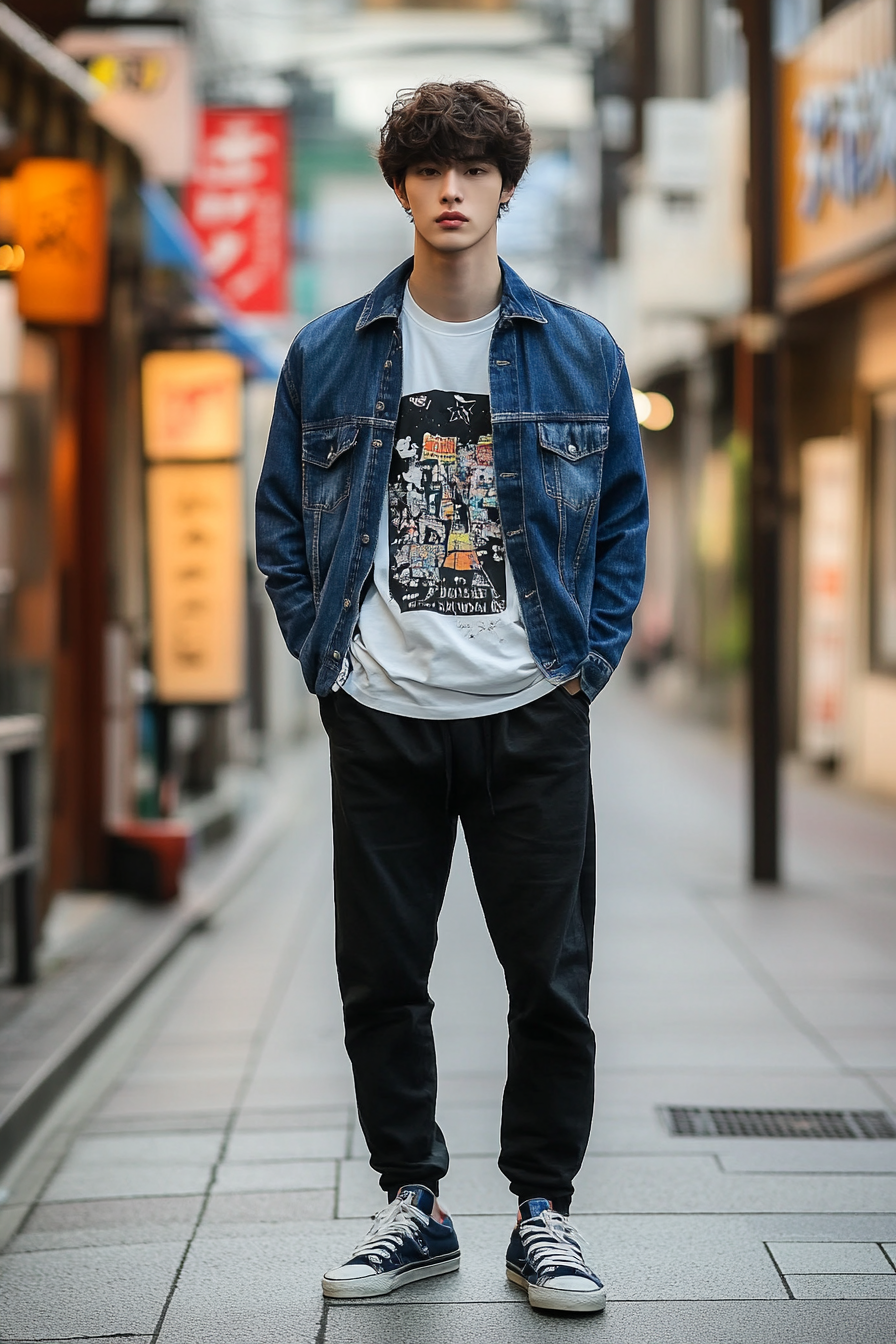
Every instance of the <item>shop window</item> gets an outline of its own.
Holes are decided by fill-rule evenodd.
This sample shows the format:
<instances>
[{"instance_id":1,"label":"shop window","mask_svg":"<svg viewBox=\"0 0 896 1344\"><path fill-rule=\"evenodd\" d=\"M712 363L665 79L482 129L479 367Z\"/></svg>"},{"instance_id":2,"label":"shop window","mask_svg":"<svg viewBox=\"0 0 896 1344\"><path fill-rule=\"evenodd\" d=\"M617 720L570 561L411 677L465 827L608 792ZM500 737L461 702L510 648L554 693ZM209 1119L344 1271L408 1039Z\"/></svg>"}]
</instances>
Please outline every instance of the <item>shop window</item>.
<instances>
[{"instance_id":1,"label":"shop window","mask_svg":"<svg viewBox=\"0 0 896 1344\"><path fill-rule=\"evenodd\" d=\"M871 577L872 611L872 664L876 669L896 674L896 389L876 398L874 407L872 453L872 573Z\"/></svg>"}]
</instances>

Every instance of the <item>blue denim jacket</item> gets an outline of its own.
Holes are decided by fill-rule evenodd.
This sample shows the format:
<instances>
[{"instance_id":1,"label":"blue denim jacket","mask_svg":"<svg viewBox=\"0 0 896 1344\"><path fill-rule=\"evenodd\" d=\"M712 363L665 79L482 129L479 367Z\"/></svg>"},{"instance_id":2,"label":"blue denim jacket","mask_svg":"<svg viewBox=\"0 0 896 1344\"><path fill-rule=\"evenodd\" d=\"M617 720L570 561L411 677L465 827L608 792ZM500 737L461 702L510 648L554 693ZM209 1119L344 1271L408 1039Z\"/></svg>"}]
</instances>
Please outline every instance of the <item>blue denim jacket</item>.
<instances>
[{"instance_id":1,"label":"blue denim jacket","mask_svg":"<svg viewBox=\"0 0 896 1344\"><path fill-rule=\"evenodd\" d=\"M598 320L534 292L504 262L500 313L490 344L489 373L497 493L506 546L532 655L545 676L558 685L578 675L591 701L610 678L630 637L632 616L642 591L648 509L640 433L622 353ZM349 646L373 560L386 490L402 386L401 305L412 262L406 261L366 296L310 322L296 337L282 370L256 505L258 562L289 650L300 659L308 687L321 697L331 692Z\"/></svg>"}]
</instances>

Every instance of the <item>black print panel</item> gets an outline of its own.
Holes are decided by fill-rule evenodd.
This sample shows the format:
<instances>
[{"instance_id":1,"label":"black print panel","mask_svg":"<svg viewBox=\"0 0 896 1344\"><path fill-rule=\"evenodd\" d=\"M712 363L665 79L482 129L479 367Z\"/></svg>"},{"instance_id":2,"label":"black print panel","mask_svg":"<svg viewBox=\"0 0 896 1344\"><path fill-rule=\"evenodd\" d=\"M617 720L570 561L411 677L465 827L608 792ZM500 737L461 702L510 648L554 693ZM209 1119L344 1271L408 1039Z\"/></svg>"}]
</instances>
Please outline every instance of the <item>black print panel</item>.
<instances>
[{"instance_id":1,"label":"black print panel","mask_svg":"<svg viewBox=\"0 0 896 1344\"><path fill-rule=\"evenodd\" d=\"M489 615L502 613L507 605L504 541L499 517L494 470L489 396L431 391L401 398L389 484L390 595L402 612L426 610L450 616Z\"/></svg>"}]
</instances>

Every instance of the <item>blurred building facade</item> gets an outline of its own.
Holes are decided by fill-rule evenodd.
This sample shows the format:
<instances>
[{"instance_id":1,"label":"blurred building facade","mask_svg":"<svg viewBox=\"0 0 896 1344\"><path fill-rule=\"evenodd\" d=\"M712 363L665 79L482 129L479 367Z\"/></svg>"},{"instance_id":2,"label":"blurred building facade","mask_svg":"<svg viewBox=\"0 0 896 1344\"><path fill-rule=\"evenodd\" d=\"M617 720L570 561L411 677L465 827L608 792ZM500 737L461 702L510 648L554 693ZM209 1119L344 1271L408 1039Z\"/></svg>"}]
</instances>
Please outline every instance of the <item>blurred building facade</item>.
<instances>
[{"instance_id":1,"label":"blurred building facade","mask_svg":"<svg viewBox=\"0 0 896 1344\"><path fill-rule=\"evenodd\" d=\"M108 722L118 711L107 695L106 642L108 623L124 618L139 625L143 609L139 424L135 392L139 368L140 164L131 149L96 123L89 111L100 91L94 80L6 8L0 17L0 187L3 202L0 289L0 548L0 714L39 713L45 724L44 760L39 776L38 821L44 863L43 904L58 888L104 881Z\"/></svg>"},{"instance_id":2,"label":"blurred building facade","mask_svg":"<svg viewBox=\"0 0 896 1344\"><path fill-rule=\"evenodd\" d=\"M894 8L890 0L852 0L840 4L779 0L773 10L778 79L776 114L779 177L782 571L782 714L785 745L823 769L838 769L861 786L896 795L896 468L893 455L896 372L896 225ZM746 56L740 13L734 5L683 0L635 0L615 31L605 22L595 53L595 91L601 126L601 265L595 306L626 349L636 384L667 394L676 410L673 422L659 433L643 430L653 506L649 572L631 652L635 665L676 695L728 722L744 716L743 673L749 649L747 540L751 394L744 340L749 276ZM562 21L572 30L578 10L567 4ZM617 5L595 8L618 21Z\"/></svg>"},{"instance_id":3,"label":"blurred building facade","mask_svg":"<svg viewBox=\"0 0 896 1344\"><path fill-rule=\"evenodd\" d=\"M779 92L780 236L779 302L783 323L785 498L791 515L788 571L791 660L797 667L796 736L803 754L822 765L840 765L861 784L896 795L896 350L896 12L889 0L857 0L839 7L782 54Z\"/></svg>"},{"instance_id":4,"label":"blurred building facade","mask_svg":"<svg viewBox=\"0 0 896 1344\"><path fill-rule=\"evenodd\" d=\"M748 163L746 57L739 10L714 0L636 0L632 5L600 4L593 64L594 92L599 124L600 264L592 310L604 319L626 352L634 384L668 398L675 416L668 422L646 419L642 434L650 482L652 513L647 581L628 658L638 673L656 676L675 697L695 700L715 718L742 715L742 672L747 651L746 492L748 477L748 397L739 377L739 321L748 299L749 263L746 197ZM575 10L568 11L567 27L575 29Z\"/></svg>"},{"instance_id":5,"label":"blurred building facade","mask_svg":"<svg viewBox=\"0 0 896 1344\"><path fill-rule=\"evenodd\" d=\"M194 29L187 5L143 6L135 26L112 5L32 5L23 0L24 15L0 6L0 715L40 714L45 729L35 805L41 868L39 919L58 890L102 886L159 896L158 844L174 835L185 852L191 834L225 824L236 803L229 764L256 762L270 740L284 741L302 728L303 696L298 668L283 649L251 561L251 493L263 446L279 353L215 286L177 204L195 163L199 128ZM0 965L8 959L9 931L0 938ZM0 927L9 919L0 890Z\"/></svg>"}]
</instances>

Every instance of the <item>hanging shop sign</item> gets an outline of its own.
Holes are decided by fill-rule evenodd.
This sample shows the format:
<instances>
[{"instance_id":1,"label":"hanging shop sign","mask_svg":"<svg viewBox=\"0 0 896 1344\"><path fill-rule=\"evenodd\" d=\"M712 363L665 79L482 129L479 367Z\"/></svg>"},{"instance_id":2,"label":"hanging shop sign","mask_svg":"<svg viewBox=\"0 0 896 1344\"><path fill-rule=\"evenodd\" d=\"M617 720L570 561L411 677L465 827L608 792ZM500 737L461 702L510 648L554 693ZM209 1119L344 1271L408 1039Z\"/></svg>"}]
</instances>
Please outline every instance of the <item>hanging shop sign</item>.
<instances>
[{"instance_id":1,"label":"hanging shop sign","mask_svg":"<svg viewBox=\"0 0 896 1344\"><path fill-rule=\"evenodd\" d=\"M82 160L54 158L26 159L16 168L12 199L15 243L22 253L21 264L16 271L19 311L23 318L38 323L66 325L95 323L103 316L106 299L107 250L105 193L100 171Z\"/></svg>"},{"instance_id":2,"label":"hanging shop sign","mask_svg":"<svg viewBox=\"0 0 896 1344\"><path fill-rule=\"evenodd\" d=\"M139 155L147 179L169 184L185 183L194 168L198 111L195 98L192 52L183 29L177 27L124 25L113 28L74 28L62 34L57 43L65 53L83 65L105 91L91 106L91 115L117 137L129 143Z\"/></svg>"},{"instance_id":3,"label":"hanging shop sign","mask_svg":"<svg viewBox=\"0 0 896 1344\"><path fill-rule=\"evenodd\" d=\"M858 547L859 488L858 451L856 443L847 437L808 441L801 450L801 542L800 735L802 752L811 760L834 763L842 757L847 737L848 652L851 646L850 617L855 608L855 559Z\"/></svg>"},{"instance_id":4,"label":"hanging shop sign","mask_svg":"<svg viewBox=\"0 0 896 1344\"><path fill-rule=\"evenodd\" d=\"M142 369L144 438L144 452L150 461L220 459L235 457L240 453L242 437L242 364L236 356L219 350L155 351L144 358Z\"/></svg>"},{"instance_id":5,"label":"hanging shop sign","mask_svg":"<svg viewBox=\"0 0 896 1344\"><path fill-rule=\"evenodd\" d=\"M782 63L780 89L781 182L780 201L780 255L785 306L797 306L799 284L788 284L788 277L813 274L852 263L896 239L896 10L891 0L859 0L833 14L811 34L792 58ZM805 296L813 301L856 287L857 276L844 273L841 280Z\"/></svg>"},{"instance_id":6,"label":"hanging shop sign","mask_svg":"<svg viewBox=\"0 0 896 1344\"><path fill-rule=\"evenodd\" d=\"M142 379L145 453L149 464L146 489L150 563L153 667L158 698L165 703L219 703L237 698L243 691L245 576L242 470L237 462L242 440L242 364L234 355L218 350L156 351L143 358Z\"/></svg>"},{"instance_id":7,"label":"hanging shop sign","mask_svg":"<svg viewBox=\"0 0 896 1344\"><path fill-rule=\"evenodd\" d=\"M243 509L242 471L238 463L156 464L147 471L147 500L152 622L152 660L156 696L162 703L222 703L237 699L244 691L245 564L242 527Z\"/></svg>"},{"instance_id":8,"label":"hanging shop sign","mask_svg":"<svg viewBox=\"0 0 896 1344\"><path fill-rule=\"evenodd\" d=\"M224 296L240 311L272 313L286 311L288 287L288 197L287 116L282 110L252 109L204 109L196 170L184 193L184 210L201 244L206 270Z\"/></svg>"}]
</instances>

